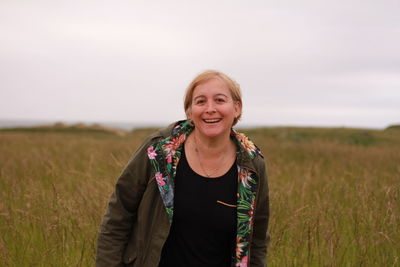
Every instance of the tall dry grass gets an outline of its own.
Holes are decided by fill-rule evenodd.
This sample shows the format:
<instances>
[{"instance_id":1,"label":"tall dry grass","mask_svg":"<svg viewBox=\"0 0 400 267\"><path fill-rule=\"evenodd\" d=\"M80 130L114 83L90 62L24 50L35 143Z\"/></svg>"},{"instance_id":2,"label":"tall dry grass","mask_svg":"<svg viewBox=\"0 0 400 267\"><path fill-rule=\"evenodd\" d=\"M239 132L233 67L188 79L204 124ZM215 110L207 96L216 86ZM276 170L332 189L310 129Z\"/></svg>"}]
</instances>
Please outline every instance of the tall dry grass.
<instances>
[{"instance_id":1,"label":"tall dry grass","mask_svg":"<svg viewBox=\"0 0 400 267\"><path fill-rule=\"evenodd\" d=\"M269 266L400 266L400 133L396 131L374 131L343 129L326 129L274 128L249 130L247 132L263 150L268 164L271 208L270 229L271 241L268 253ZM133 151L149 131L138 131L123 137L105 133L84 133L16 132L0 132L0 266L90 266L94 264L95 245L98 226L116 178Z\"/></svg>"},{"instance_id":2,"label":"tall dry grass","mask_svg":"<svg viewBox=\"0 0 400 267\"><path fill-rule=\"evenodd\" d=\"M266 154L270 177L270 188L271 208L270 231L272 238L269 250L269 257L268 261L271 266L400 266L400 132L369 131L336 129L328 130L308 129L286 129L271 129L269 135L264 132L253 131L254 138Z\"/></svg>"}]
</instances>

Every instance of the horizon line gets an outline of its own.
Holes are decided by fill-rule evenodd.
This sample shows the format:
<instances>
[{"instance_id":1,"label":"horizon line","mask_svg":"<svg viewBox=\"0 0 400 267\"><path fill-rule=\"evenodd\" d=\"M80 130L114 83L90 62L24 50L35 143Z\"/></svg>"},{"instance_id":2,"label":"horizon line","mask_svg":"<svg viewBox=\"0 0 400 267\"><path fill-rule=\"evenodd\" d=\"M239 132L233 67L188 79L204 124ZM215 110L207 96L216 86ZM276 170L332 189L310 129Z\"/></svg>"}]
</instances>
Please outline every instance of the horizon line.
<instances>
[{"instance_id":1,"label":"horizon line","mask_svg":"<svg viewBox=\"0 0 400 267\"><path fill-rule=\"evenodd\" d=\"M75 120L37 119L6 119L0 118L0 128L28 127L41 126L48 126L52 124L59 123L64 123L68 125L81 123L90 125L97 124L105 126L110 126L119 128L127 130L131 130L140 128L151 127L164 127L172 122L143 122L121 121L114 121L106 120L102 121L96 120ZM265 124L247 123L239 122L235 128L275 128L279 127L286 128L341 128L366 129L380 130L379 129L383 130L391 126L400 125L400 122L396 123L391 123L384 127L362 126L336 125L327 125L293 124Z\"/></svg>"}]
</instances>

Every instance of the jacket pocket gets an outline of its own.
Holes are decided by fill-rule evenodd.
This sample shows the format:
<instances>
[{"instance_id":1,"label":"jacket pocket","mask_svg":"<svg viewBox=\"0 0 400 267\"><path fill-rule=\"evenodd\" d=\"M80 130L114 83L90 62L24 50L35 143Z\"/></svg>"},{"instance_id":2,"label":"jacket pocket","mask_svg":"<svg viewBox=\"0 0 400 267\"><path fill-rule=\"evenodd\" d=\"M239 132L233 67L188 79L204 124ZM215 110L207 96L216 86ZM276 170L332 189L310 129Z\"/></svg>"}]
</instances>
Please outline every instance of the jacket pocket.
<instances>
[{"instance_id":1,"label":"jacket pocket","mask_svg":"<svg viewBox=\"0 0 400 267\"><path fill-rule=\"evenodd\" d=\"M140 254L138 251L138 235L137 237L138 227L137 222L133 223L133 227L130 239L126 246L123 256L123 263L127 266L134 266L134 264L137 258Z\"/></svg>"},{"instance_id":2,"label":"jacket pocket","mask_svg":"<svg viewBox=\"0 0 400 267\"><path fill-rule=\"evenodd\" d=\"M131 267L133 267L137 257L135 256L137 255L129 255L125 254L123 260L124 266Z\"/></svg>"}]
</instances>

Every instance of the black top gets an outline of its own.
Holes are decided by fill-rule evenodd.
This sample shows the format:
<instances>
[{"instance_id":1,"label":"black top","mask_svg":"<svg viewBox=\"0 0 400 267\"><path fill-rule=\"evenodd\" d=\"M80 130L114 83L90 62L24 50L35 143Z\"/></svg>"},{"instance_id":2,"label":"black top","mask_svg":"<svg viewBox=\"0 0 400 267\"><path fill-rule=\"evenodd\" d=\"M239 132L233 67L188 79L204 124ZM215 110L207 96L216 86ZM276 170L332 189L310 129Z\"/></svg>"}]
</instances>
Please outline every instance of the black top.
<instances>
[{"instance_id":1,"label":"black top","mask_svg":"<svg viewBox=\"0 0 400 267\"><path fill-rule=\"evenodd\" d=\"M216 267L221 267L230 266L236 243L236 228L237 174L236 161L227 173L220 177L214 178L206 178L194 172L190 167L188 163L183 149L181 157L177 169L175 180L174 211L173 220L168 238L163 248L159 267L167 267L171 266L178 267L195 267L199 266Z\"/></svg>"}]
</instances>

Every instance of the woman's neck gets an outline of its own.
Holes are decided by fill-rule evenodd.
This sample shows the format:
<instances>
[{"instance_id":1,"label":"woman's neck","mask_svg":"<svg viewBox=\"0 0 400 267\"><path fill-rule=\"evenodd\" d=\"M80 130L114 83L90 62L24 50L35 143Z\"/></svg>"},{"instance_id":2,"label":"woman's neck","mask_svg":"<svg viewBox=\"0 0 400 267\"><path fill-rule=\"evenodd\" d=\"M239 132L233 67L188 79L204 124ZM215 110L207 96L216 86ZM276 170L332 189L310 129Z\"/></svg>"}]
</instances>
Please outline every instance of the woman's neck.
<instances>
[{"instance_id":1,"label":"woman's neck","mask_svg":"<svg viewBox=\"0 0 400 267\"><path fill-rule=\"evenodd\" d=\"M191 137L193 138L193 142L194 146L204 154L211 156L223 153L227 151L227 148L229 148L233 145L230 139L230 133L228 132L227 134L216 137L211 138L203 135L197 131L195 129Z\"/></svg>"}]
</instances>

